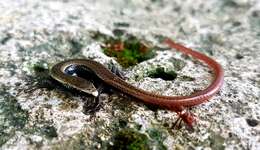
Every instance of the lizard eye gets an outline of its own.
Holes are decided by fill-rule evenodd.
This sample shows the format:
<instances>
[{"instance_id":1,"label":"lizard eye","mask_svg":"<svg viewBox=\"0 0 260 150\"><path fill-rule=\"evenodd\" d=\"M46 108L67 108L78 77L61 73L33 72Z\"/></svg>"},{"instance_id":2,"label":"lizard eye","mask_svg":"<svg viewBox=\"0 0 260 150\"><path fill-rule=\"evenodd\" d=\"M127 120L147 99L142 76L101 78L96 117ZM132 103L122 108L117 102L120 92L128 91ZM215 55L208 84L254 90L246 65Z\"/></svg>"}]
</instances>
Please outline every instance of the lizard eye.
<instances>
[{"instance_id":1,"label":"lizard eye","mask_svg":"<svg viewBox=\"0 0 260 150\"><path fill-rule=\"evenodd\" d=\"M80 77L90 81L93 81L93 83L96 79L97 78L95 73L92 70L85 66L81 65L71 65L69 66L64 69L64 73L68 75Z\"/></svg>"},{"instance_id":2,"label":"lizard eye","mask_svg":"<svg viewBox=\"0 0 260 150\"><path fill-rule=\"evenodd\" d=\"M70 65L72 66L68 66L64 71L65 74L74 76L75 73L76 75L77 70L76 65Z\"/></svg>"}]
</instances>

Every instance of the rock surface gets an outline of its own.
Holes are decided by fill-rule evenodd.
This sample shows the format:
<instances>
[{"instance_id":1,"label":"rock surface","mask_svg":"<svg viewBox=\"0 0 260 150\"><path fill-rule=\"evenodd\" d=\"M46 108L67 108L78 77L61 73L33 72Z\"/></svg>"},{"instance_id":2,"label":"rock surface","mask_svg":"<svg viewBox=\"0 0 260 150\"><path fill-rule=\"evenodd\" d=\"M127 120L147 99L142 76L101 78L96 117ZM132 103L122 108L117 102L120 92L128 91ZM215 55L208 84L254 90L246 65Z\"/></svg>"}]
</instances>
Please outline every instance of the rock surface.
<instances>
[{"instance_id":1,"label":"rock surface","mask_svg":"<svg viewBox=\"0 0 260 150\"><path fill-rule=\"evenodd\" d=\"M213 0L209 1L201 0L147 0L143 1L139 0L116 1L106 0L43 1L39 0L1 0L0 5L0 125L0 146L5 149L121 149L120 145L125 145L130 149L260 149L260 24L260 2L256 0ZM117 62L103 53L99 41L92 38L93 33L98 32L108 35L113 35L113 30L118 28L160 47L160 37L170 37L178 42L202 52L218 61L223 67L225 71L225 82L221 91L207 103L194 107L191 111L198 116L198 121L193 131L184 126L178 130L174 130L172 126L178 116L173 112L145 105L136 101L117 92L110 94L102 94L99 100L94 99L60 85L49 77L48 70L54 64L62 60L73 58L88 58L96 60L108 66L112 63L120 68ZM129 68L124 69L128 82L143 89L166 95L188 95L207 86L211 80L211 73L205 65L189 57L184 56L170 49L162 51L158 50L155 57ZM178 73L176 79L172 81L166 81L159 78L151 78L146 75L158 67Z\"/></svg>"}]
</instances>

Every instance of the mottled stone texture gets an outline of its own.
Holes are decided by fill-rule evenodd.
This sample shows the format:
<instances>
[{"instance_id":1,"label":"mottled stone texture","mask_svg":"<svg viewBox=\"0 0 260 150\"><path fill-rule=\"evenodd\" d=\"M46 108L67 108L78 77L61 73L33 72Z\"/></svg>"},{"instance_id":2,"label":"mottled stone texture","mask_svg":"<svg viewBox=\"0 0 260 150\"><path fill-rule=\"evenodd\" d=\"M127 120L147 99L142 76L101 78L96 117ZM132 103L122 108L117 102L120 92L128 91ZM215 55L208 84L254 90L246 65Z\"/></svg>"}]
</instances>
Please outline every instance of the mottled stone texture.
<instances>
[{"instance_id":1,"label":"mottled stone texture","mask_svg":"<svg viewBox=\"0 0 260 150\"><path fill-rule=\"evenodd\" d=\"M127 0L98 0L49 1L35 0L0 0L0 143L1 149L126 149L260 149L260 25L260 1L256 0ZM198 116L198 121L193 131L184 126L178 130L171 129L173 124L177 117L175 113L167 110L160 109L139 103L132 98L125 96L115 91L110 94L104 94L97 100L61 85L50 78L48 74L48 69L57 62L71 58L88 58L96 60L107 66L113 64L121 68L115 59L108 57L103 53L98 39L93 38L92 34L98 32L108 35L113 35L113 29L123 29L127 32L158 47L164 47L159 40L165 36L170 37L176 41L202 52L218 61L223 67L225 71L225 82L222 89L207 103L194 107L191 111ZM211 73L205 65L191 58L181 55L173 50L167 49L163 51L158 51L155 57L129 68L124 69L128 82L143 89L167 95L187 95L206 87L211 81ZM154 71L158 67L177 74L176 79L167 81L157 78L150 78L148 73Z\"/></svg>"}]
</instances>

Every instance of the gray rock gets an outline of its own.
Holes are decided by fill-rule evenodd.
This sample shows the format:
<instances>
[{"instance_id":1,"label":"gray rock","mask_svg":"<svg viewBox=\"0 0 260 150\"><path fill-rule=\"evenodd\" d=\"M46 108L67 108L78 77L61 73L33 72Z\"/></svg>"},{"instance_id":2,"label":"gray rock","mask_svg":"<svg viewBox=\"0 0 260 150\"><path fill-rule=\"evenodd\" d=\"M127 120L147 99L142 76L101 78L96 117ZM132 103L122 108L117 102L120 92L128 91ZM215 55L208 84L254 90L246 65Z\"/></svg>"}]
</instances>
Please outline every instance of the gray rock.
<instances>
[{"instance_id":1,"label":"gray rock","mask_svg":"<svg viewBox=\"0 0 260 150\"><path fill-rule=\"evenodd\" d=\"M129 149L221 149L260 149L260 51L260 2L256 0L216 0L208 1L200 0L194 1L170 0L158 1L160 0L142 1L134 0L122 1L102 0L98 1L88 0L61 1L21 0L1 0L0 5L0 125L0 145L2 149L111 149L123 144L129 144ZM87 58L96 60L107 66L113 64L122 69L115 59L107 56L102 52L101 41L92 38L93 32L99 32L111 37L115 28L125 29L129 33L160 47L165 46L160 43L160 37L168 36L178 42L202 52L218 61L223 67L225 71L225 82L220 92L208 102L192 108L192 112L198 116L198 120L192 132L184 126L178 130L171 129L178 116L174 112L145 105L115 91L111 95L103 94L97 105L88 105L89 112L84 114L85 102L91 103L93 99L56 83L48 74L48 70L56 63L62 60L74 58ZM196 91L204 89L211 81L212 76L208 68L200 62L169 49L160 52L158 47L155 57L124 70L127 78L127 82L145 90L166 95L188 95ZM177 76L175 80L169 81L158 78L152 78L147 74L160 66L163 70L175 72Z\"/></svg>"}]
</instances>

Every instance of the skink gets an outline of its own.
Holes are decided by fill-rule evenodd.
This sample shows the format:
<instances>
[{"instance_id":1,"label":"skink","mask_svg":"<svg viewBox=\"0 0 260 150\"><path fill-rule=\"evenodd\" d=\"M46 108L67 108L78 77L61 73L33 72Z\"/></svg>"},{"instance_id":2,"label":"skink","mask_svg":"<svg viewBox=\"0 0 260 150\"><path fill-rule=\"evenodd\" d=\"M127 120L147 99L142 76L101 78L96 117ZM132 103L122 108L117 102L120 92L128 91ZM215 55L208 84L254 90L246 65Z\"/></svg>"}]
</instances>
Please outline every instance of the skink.
<instances>
[{"instance_id":1,"label":"skink","mask_svg":"<svg viewBox=\"0 0 260 150\"><path fill-rule=\"evenodd\" d=\"M190 55L195 58L202 61L208 65L212 69L214 74L214 78L211 84L207 88L203 90L188 96L166 96L155 94L145 91L130 84L124 81L124 80L113 73L103 65L97 62L92 60L82 59L77 59L67 60L59 63L53 66L51 70L51 76L55 79L63 83L73 87L81 91L84 91L88 93L91 92L92 95L98 95L97 91L91 91L93 84L86 80L82 78L76 76L72 76L65 73L66 68L73 65L76 66L83 66L89 69L94 72L97 77L107 84L119 90L124 93L128 94L146 103L156 105L177 112L182 119L191 127L195 119L191 113L184 112L185 109L202 103L210 99L213 95L219 91L223 83L224 79L224 73L222 68L216 61L205 55L199 52L195 51L180 44L176 43L171 40L167 38L164 42L169 46L187 55Z\"/></svg>"}]
</instances>

